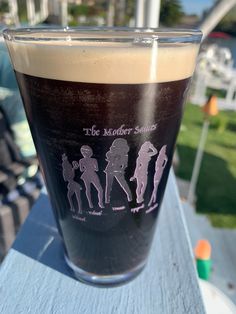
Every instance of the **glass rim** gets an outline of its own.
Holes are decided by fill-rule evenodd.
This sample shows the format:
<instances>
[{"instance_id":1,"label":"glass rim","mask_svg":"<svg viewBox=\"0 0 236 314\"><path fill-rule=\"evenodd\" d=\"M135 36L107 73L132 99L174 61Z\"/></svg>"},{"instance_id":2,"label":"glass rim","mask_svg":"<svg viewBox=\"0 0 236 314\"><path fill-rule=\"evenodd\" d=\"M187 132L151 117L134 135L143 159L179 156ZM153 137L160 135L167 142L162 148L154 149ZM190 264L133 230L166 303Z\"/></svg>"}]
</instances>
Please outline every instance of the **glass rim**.
<instances>
[{"instance_id":1,"label":"glass rim","mask_svg":"<svg viewBox=\"0 0 236 314\"><path fill-rule=\"evenodd\" d=\"M137 38L142 40L149 39L157 41L161 43L201 43L202 33L199 29L152 28L120 27L80 27L60 27L56 28L44 27L12 28L4 29L3 32L4 39L10 41L33 41L38 42L48 40L64 41L70 37L70 40L75 41L86 40L93 41L91 40L107 41L112 40L133 39ZM69 36L73 35L73 37Z\"/></svg>"}]
</instances>

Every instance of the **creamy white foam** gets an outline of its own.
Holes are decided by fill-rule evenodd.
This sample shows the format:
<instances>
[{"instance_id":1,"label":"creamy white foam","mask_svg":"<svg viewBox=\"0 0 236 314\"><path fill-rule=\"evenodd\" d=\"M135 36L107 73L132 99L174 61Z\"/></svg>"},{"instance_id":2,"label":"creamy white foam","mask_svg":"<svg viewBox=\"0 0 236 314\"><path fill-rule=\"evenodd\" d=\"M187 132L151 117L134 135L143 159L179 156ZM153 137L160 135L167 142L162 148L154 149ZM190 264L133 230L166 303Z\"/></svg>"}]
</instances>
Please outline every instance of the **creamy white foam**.
<instances>
[{"instance_id":1,"label":"creamy white foam","mask_svg":"<svg viewBox=\"0 0 236 314\"><path fill-rule=\"evenodd\" d=\"M80 43L73 41L48 41L31 42L22 40L17 42L11 41L7 41L7 43L15 70L22 73L34 76L55 79L70 81L105 83L132 83L165 82L183 79L191 76L194 70L196 57L198 52L198 44L182 44L174 47L160 44L152 49L147 47L142 47L128 43L97 43L95 48L94 43Z\"/></svg>"}]
</instances>

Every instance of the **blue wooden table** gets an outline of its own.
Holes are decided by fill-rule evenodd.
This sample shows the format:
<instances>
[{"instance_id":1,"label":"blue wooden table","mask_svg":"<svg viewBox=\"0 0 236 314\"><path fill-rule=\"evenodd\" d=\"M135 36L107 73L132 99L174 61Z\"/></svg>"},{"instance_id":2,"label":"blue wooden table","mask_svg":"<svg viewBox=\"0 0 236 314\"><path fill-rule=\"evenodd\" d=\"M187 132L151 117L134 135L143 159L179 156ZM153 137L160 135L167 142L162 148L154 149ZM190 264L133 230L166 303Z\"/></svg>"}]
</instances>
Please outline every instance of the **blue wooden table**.
<instances>
[{"instance_id":1,"label":"blue wooden table","mask_svg":"<svg viewBox=\"0 0 236 314\"><path fill-rule=\"evenodd\" d=\"M11 313L17 314L36 313L43 314L74 313L95 314L99 313L138 314L160 313L162 314L205 313L197 279L192 252L173 173L171 173L169 178L158 226L147 267L135 280L123 286L115 288L96 288L76 281L64 261L61 241L57 231L49 202L46 193L42 193L20 231L16 240L1 266L0 273L0 313L6 314Z\"/></svg>"}]
</instances>

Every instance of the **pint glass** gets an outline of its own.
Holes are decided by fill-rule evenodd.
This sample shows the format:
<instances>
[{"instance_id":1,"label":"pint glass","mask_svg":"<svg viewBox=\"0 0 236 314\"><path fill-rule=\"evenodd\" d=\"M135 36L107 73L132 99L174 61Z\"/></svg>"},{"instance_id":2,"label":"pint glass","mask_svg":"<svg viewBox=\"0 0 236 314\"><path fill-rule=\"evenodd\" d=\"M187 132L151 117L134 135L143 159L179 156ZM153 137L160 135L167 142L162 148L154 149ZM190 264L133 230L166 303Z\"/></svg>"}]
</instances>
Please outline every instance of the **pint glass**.
<instances>
[{"instance_id":1,"label":"pint glass","mask_svg":"<svg viewBox=\"0 0 236 314\"><path fill-rule=\"evenodd\" d=\"M51 202L60 235L64 244L66 261L80 280L97 285L115 285L129 280L136 276L145 266L150 248L171 164L175 142L179 128L190 79L193 73L201 35L199 31L185 30L131 29L67 29L21 29L4 31L4 35L10 54L37 152L41 169Z\"/></svg>"}]
</instances>

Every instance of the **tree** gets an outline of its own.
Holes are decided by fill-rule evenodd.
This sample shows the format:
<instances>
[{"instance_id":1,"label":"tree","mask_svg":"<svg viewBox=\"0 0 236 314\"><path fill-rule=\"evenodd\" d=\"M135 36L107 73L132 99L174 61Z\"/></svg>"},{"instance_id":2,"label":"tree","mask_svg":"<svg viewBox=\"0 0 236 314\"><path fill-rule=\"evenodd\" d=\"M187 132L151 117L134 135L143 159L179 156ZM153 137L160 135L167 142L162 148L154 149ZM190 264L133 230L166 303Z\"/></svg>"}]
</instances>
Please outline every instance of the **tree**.
<instances>
[{"instance_id":1,"label":"tree","mask_svg":"<svg viewBox=\"0 0 236 314\"><path fill-rule=\"evenodd\" d=\"M9 12L9 8L8 1L0 1L0 13L5 13Z\"/></svg>"},{"instance_id":2,"label":"tree","mask_svg":"<svg viewBox=\"0 0 236 314\"><path fill-rule=\"evenodd\" d=\"M228 33L234 36L236 36L236 6L232 9L231 9L229 13L221 20L217 26L216 25L215 31L220 31Z\"/></svg>"},{"instance_id":3,"label":"tree","mask_svg":"<svg viewBox=\"0 0 236 314\"><path fill-rule=\"evenodd\" d=\"M182 7L180 1L178 0L162 0L161 2L160 19L160 23L165 26L169 26L168 27L176 25L181 19L183 15Z\"/></svg>"}]
</instances>

